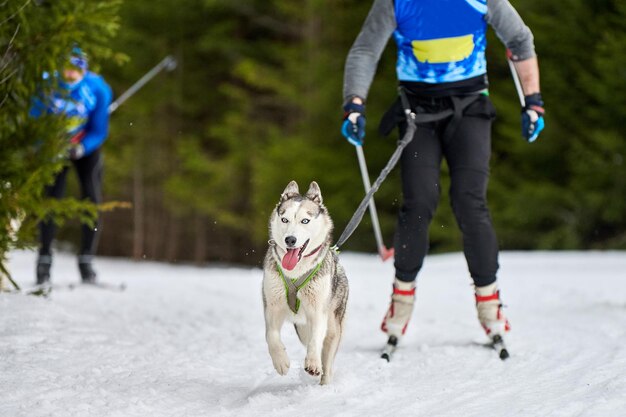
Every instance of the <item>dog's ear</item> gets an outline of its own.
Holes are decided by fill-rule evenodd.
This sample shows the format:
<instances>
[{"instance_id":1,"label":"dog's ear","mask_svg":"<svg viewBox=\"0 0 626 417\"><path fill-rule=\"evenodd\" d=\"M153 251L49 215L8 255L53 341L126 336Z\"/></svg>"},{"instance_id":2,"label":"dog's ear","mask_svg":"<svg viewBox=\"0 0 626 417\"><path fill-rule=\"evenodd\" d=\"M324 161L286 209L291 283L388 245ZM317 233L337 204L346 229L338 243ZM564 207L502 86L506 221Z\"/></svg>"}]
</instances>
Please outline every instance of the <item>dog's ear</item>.
<instances>
[{"instance_id":1,"label":"dog's ear","mask_svg":"<svg viewBox=\"0 0 626 417\"><path fill-rule=\"evenodd\" d=\"M315 181L312 181L306 194L305 197L319 204L322 204L322 197L320 189L318 185Z\"/></svg>"},{"instance_id":2,"label":"dog's ear","mask_svg":"<svg viewBox=\"0 0 626 417\"><path fill-rule=\"evenodd\" d=\"M281 195L281 202L282 202L299 195L299 188L297 182L292 180L287 186Z\"/></svg>"}]
</instances>

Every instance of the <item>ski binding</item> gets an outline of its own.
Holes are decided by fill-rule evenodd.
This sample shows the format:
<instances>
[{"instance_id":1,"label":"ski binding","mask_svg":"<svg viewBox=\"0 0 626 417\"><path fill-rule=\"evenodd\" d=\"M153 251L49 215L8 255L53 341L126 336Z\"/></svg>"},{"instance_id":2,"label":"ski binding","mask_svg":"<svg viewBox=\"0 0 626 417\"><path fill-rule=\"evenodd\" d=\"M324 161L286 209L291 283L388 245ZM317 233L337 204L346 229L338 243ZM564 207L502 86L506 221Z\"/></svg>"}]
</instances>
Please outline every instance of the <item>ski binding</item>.
<instances>
[{"instance_id":1,"label":"ski binding","mask_svg":"<svg viewBox=\"0 0 626 417\"><path fill-rule=\"evenodd\" d=\"M398 343L398 339L394 336L390 336L388 339L386 346L385 346L381 355L381 358L387 360L385 361L390 362L392 356L396 349Z\"/></svg>"}]
</instances>

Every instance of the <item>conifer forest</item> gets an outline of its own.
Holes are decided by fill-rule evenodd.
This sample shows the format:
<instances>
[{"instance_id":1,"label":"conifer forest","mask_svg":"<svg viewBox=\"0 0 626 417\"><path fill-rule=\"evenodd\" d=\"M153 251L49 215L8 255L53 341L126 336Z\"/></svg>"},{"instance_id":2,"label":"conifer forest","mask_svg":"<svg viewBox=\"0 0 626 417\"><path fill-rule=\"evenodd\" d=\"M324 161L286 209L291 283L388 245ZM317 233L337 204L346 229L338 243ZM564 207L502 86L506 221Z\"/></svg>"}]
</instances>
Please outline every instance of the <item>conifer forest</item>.
<instances>
[{"instance_id":1,"label":"conifer forest","mask_svg":"<svg viewBox=\"0 0 626 417\"><path fill-rule=\"evenodd\" d=\"M177 1L111 0L7 0L0 7L0 228L0 256L15 248L36 247L36 222L48 215L59 220L59 245L76 245L81 220L93 218L96 209L102 210L103 220L98 255L179 262L259 264L267 246L268 219L288 181L295 180L305 189L312 180L319 183L338 238L365 194L354 147L341 136L343 70L347 54L371 6L371 1L341 0L181 0ZM498 112L493 126L489 205L501 250L626 249L626 2L615 0L510 0L533 33L540 68L546 127L538 141L529 145L520 135L520 105L503 46L493 31L489 30L487 54L490 97ZM112 88L115 99L166 57L175 60L111 114L109 135L104 145L104 203L97 209L79 201L77 179L71 174L66 200L54 203L43 197L41 191L63 164L56 156L66 147L53 118L29 119L30 99L40 87L41 73L58 70L60 56L76 42L88 54L90 69L102 75ZM367 132L363 149L373 183L397 146L397 132L382 138L376 129L381 116L396 98L395 47L391 39L384 52L367 101ZM431 253L461 250L461 236L449 203L447 169L444 160L441 181L441 199L430 229ZM375 196L384 242L391 246L402 197L399 170L395 168ZM377 251L368 214L343 250L373 252Z\"/></svg>"}]
</instances>

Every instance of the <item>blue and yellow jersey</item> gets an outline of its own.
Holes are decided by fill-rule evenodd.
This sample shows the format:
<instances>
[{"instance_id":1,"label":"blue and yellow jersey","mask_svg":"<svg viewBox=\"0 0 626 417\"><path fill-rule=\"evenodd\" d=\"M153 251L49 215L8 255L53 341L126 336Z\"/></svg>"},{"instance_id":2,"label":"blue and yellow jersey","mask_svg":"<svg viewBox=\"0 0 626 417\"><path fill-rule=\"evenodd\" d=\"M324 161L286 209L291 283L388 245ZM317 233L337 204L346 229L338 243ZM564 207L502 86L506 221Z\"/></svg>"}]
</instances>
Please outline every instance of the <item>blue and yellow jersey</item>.
<instances>
[{"instance_id":1,"label":"blue and yellow jersey","mask_svg":"<svg viewBox=\"0 0 626 417\"><path fill-rule=\"evenodd\" d=\"M485 18L487 11L487 0L395 0L395 12L397 27L393 35L398 47L398 53L396 69L399 81L434 83L461 81L485 74L487 69L485 56L487 24Z\"/></svg>"},{"instance_id":2,"label":"blue and yellow jersey","mask_svg":"<svg viewBox=\"0 0 626 417\"><path fill-rule=\"evenodd\" d=\"M421 94L432 95L465 94L480 91L487 87L486 36L487 24L493 28L498 38L512 53L515 61L525 60L536 56L532 33L508 0L374 0L369 13L347 57L344 75L343 96L345 101L355 96L366 99L379 59L389 40L393 36L398 46L397 63L397 73L400 83Z\"/></svg>"}]
</instances>

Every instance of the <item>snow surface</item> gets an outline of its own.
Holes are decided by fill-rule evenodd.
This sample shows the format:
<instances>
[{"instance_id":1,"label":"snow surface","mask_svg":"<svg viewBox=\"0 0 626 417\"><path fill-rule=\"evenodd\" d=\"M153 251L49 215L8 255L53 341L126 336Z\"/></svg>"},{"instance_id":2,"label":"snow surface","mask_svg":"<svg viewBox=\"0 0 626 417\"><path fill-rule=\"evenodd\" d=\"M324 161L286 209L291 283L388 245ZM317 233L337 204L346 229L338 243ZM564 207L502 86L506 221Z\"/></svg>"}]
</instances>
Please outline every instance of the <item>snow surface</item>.
<instances>
[{"instance_id":1,"label":"snow surface","mask_svg":"<svg viewBox=\"0 0 626 417\"><path fill-rule=\"evenodd\" d=\"M335 380L331 386L320 386L302 370L305 353L290 325L283 328L283 337L292 364L286 377L276 375L266 348L260 286L262 277L261 270L222 266L204 268L101 258L95 263L103 282L127 282L128 288L124 293L88 288L54 290L48 299L16 294L0 294L0 416L161 416L314 417L333 416L626 416L626 252L506 252L501 254L500 288L513 329L507 340L512 357L502 362L494 352L481 346L486 340L477 321L470 283L462 253L429 256L419 281L417 303L409 330L390 364L378 358L386 338L378 328L390 297L393 263L382 263L375 255L343 253L339 256L347 272L351 288L346 332L335 363ZM13 252L8 266L19 284L26 286L33 282L35 253ZM55 258L53 281L57 284L77 282L76 258L62 253Z\"/></svg>"}]
</instances>

